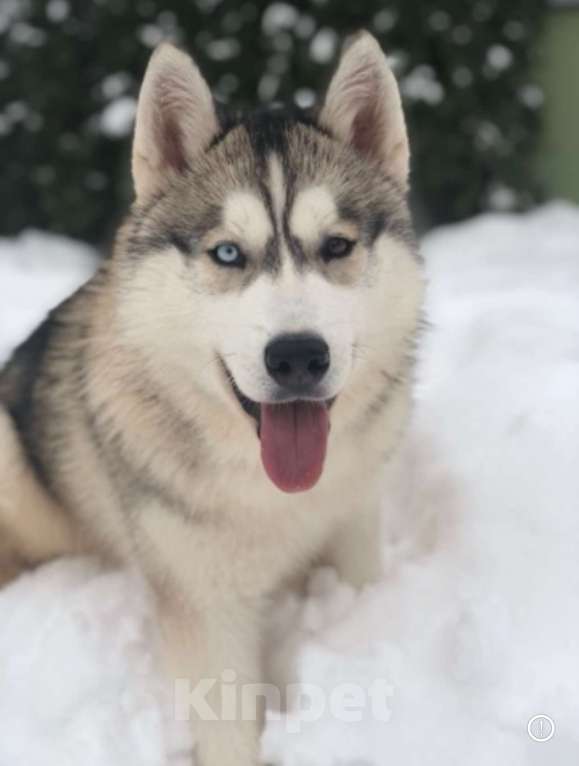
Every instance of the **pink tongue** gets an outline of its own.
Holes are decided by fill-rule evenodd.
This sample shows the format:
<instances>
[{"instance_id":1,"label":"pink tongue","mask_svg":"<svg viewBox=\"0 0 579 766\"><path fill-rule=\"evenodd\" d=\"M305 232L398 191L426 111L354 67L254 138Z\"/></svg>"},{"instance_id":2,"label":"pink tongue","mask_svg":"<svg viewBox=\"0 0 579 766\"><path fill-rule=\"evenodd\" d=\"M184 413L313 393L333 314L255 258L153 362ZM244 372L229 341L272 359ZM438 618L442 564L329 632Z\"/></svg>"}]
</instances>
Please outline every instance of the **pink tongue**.
<instances>
[{"instance_id":1,"label":"pink tongue","mask_svg":"<svg viewBox=\"0 0 579 766\"><path fill-rule=\"evenodd\" d=\"M328 409L324 403L312 402L295 402L288 404L262 404L260 432L262 462L271 481L281 490L287 492L297 492L311 489L320 478L324 465L329 427Z\"/></svg>"}]
</instances>

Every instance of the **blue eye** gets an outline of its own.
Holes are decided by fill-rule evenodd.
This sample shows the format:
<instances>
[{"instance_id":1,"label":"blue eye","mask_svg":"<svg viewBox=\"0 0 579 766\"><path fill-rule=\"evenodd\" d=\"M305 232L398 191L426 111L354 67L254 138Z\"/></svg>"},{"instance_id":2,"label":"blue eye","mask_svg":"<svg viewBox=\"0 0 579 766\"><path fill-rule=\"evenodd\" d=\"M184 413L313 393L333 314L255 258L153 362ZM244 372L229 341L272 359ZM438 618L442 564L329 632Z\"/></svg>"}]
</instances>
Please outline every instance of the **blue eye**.
<instances>
[{"instance_id":1,"label":"blue eye","mask_svg":"<svg viewBox=\"0 0 579 766\"><path fill-rule=\"evenodd\" d=\"M211 256L219 265L226 266L243 267L245 264L245 257L238 246L234 243L230 242L224 242L217 245L216 247L209 251Z\"/></svg>"}]
</instances>

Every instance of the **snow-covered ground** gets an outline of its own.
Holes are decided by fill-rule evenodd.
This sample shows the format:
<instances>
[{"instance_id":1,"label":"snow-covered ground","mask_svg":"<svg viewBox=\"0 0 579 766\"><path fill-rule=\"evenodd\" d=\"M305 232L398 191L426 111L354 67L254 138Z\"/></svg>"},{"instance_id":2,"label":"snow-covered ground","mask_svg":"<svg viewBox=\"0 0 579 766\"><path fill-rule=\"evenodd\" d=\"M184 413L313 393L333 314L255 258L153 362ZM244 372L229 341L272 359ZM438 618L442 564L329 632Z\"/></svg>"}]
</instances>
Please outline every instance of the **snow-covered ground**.
<instances>
[{"instance_id":1,"label":"snow-covered ground","mask_svg":"<svg viewBox=\"0 0 579 766\"><path fill-rule=\"evenodd\" d=\"M88 246L53 235L32 231L23 234L16 240L0 239L0 365L11 350L28 335L47 311L62 300L91 275L95 265L95 254Z\"/></svg>"},{"instance_id":2,"label":"snow-covered ground","mask_svg":"<svg viewBox=\"0 0 579 766\"><path fill-rule=\"evenodd\" d=\"M384 504L386 573L382 582L356 595L326 570L313 576L307 601L291 597L276 606L272 618L272 665L288 677L291 656L297 660L297 677L317 690L301 714L271 715L264 738L264 755L273 763L296 766L578 766L579 751L579 209L557 203L521 217L492 215L430 234L423 246L430 282L427 312L432 325L422 352L414 422L403 450L388 472ZM153 661L151 614L144 590L127 574L101 571L92 561L57 562L20 578L0 593L0 766L153 766L182 764L186 738L181 728L169 723ZM29 234L17 241L0 241L0 357L59 298L91 270L87 249L45 235ZM541 713L555 722L553 737L548 720L527 723ZM335 692L348 691L340 706ZM321 711L320 690L327 691Z\"/></svg>"}]
</instances>

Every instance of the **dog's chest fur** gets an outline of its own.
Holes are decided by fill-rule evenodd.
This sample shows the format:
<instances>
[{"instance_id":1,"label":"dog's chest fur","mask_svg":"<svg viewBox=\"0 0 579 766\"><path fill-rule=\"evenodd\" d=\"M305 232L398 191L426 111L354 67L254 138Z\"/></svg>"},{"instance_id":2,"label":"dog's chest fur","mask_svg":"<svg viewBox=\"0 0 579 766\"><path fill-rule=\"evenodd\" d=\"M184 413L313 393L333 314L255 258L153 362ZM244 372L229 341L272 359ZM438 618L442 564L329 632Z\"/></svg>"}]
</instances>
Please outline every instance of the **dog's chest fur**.
<instances>
[{"instance_id":1,"label":"dog's chest fur","mask_svg":"<svg viewBox=\"0 0 579 766\"><path fill-rule=\"evenodd\" d=\"M408 387L398 386L377 417L359 417L374 397L370 380L338 406L335 433L331 433L326 469L320 483L309 493L289 495L280 492L267 478L261 464L256 424L246 415L201 395L188 380L156 368L141 352L116 342L109 289L103 289L106 273L57 310L29 398L26 422L20 424L25 442L28 436L59 500L80 523L99 550L143 568L165 588L194 590L197 603L216 589L249 597L265 596L285 578L292 577L319 553L340 520L374 502L383 457L397 440L406 415Z\"/></svg>"}]
</instances>

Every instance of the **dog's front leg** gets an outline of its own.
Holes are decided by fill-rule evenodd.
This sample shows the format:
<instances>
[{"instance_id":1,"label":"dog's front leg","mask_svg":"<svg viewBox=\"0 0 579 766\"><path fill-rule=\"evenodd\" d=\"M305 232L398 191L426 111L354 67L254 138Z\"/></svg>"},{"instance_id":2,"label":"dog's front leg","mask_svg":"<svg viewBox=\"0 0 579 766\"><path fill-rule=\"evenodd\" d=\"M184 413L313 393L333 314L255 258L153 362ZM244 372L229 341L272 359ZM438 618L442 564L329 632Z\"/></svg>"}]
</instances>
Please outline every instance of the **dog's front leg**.
<instances>
[{"instance_id":1,"label":"dog's front leg","mask_svg":"<svg viewBox=\"0 0 579 766\"><path fill-rule=\"evenodd\" d=\"M161 607L161 638L172 682L173 708L179 720L190 719L196 744L195 766L257 766L263 716L254 702L261 677L260 625L260 611L258 605L216 600L209 607L191 609L165 604Z\"/></svg>"},{"instance_id":2,"label":"dog's front leg","mask_svg":"<svg viewBox=\"0 0 579 766\"><path fill-rule=\"evenodd\" d=\"M3 551L10 551L23 565L33 566L56 557L80 552L81 548L72 523L39 483L26 457L12 421L4 409L0 406L0 543Z\"/></svg>"},{"instance_id":3,"label":"dog's front leg","mask_svg":"<svg viewBox=\"0 0 579 766\"><path fill-rule=\"evenodd\" d=\"M333 566L342 580L358 589L378 581L382 575L381 516L380 503L375 499L365 498L360 501L360 505L352 509L346 519L341 523L332 536L322 561Z\"/></svg>"}]
</instances>

